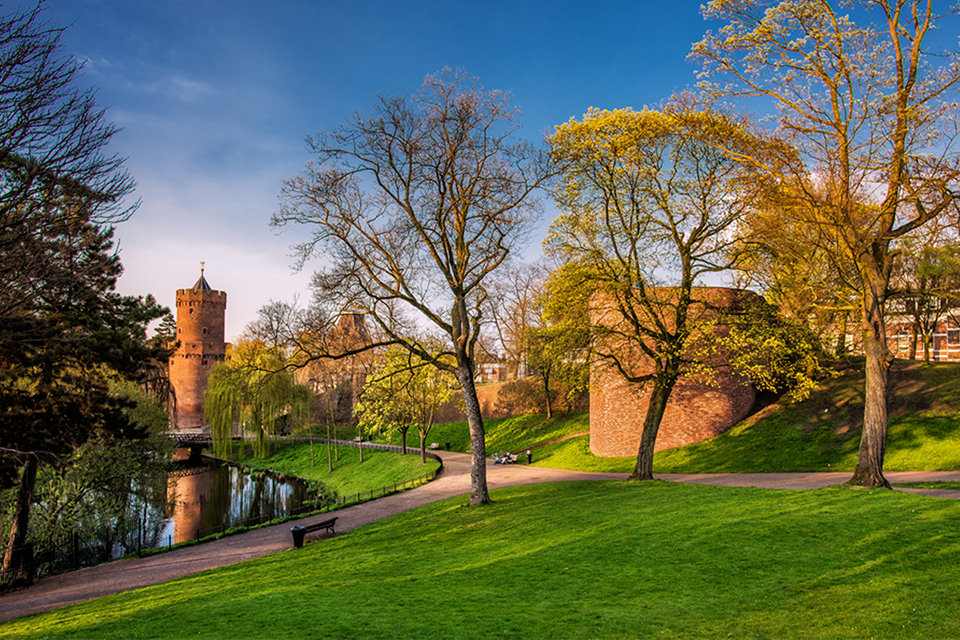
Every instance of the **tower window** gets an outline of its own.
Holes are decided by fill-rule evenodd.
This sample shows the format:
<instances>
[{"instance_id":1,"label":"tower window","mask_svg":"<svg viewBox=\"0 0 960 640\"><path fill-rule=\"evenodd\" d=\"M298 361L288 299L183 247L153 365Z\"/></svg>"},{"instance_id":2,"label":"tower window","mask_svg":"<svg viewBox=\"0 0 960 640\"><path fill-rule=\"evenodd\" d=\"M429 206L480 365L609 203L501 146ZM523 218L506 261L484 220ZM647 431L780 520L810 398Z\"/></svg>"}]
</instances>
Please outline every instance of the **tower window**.
<instances>
[{"instance_id":1,"label":"tower window","mask_svg":"<svg viewBox=\"0 0 960 640\"><path fill-rule=\"evenodd\" d=\"M208 364L208 360L205 359L201 361L203 366L207 366Z\"/></svg>"},{"instance_id":2,"label":"tower window","mask_svg":"<svg viewBox=\"0 0 960 640\"><path fill-rule=\"evenodd\" d=\"M194 309L192 306L189 310L189 311L191 318L194 314Z\"/></svg>"},{"instance_id":3,"label":"tower window","mask_svg":"<svg viewBox=\"0 0 960 640\"><path fill-rule=\"evenodd\" d=\"M207 335L208 331L207 332L207 328L204 327L202 330L203 335Z\"/></svg>"}]
</instances>

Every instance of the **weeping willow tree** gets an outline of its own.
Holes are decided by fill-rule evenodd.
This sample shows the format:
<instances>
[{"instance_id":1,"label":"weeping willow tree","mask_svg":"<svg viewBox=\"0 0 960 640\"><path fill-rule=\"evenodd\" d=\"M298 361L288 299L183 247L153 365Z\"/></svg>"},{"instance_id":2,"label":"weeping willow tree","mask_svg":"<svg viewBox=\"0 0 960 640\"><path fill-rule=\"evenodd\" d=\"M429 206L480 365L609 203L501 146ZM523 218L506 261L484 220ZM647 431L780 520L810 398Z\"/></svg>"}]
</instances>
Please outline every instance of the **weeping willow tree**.
<instances>
[{"instance_id":1,"label":"weeping willow tree","mask_svg":"<svg viewBox=\"0 0 960 640\"><path fill-rule=\"evenodd\" d=\"M215 455L228 456L233 436L239 436L253 441L255 457L268 456L271 436L284 429L292 429L304 421L312 394L308 386L297 383L293 375L284 369L285 359L282 350L268 347L261 340L242 338L228 352L226 361L215 365L210 374L204 401L204 414L211 427Z\"/></svg>"}]
</instances>

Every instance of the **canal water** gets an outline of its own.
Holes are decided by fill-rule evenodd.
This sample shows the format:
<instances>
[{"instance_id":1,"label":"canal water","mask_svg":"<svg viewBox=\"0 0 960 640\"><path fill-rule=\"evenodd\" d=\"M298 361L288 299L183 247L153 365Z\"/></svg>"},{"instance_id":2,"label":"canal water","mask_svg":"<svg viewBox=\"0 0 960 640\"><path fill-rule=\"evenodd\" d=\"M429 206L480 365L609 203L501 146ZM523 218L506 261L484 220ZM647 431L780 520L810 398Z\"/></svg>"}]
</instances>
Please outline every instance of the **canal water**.
<instances>
[{"instance_id":1,"label":"canal water","mask_svg":"<svg viewBox=\"0 0 960 640\"><path fill-rule=\"evenodd\" d=\"M174 469L165 476L131 481L131 491L123 501L122 515L110 510L80 509L85 515L70 526L58 526L53 534L32 545L37 576L94 565L155 548L164 547L225 532L233 527L254 526L280 517L297 514L311 509L316 496L302 480L286 477L281 479L265 473L254 472L206 458L198 462L188 460L189 454L185 449L176 456ZM92 504L97 505L97 498L91 497Z\"/></svg>"},{"instance_id":2,"label":"canal water","mask_svg":"<svg viewBox=\"0 0 960 640\"><path fill-rule=\"evenodd\" d=\"M308 487L303 481L287 477L280 479L268 474L258 473L254 475L240 468L205 458L200 466L184 462L168 476L166 517L149 537L151 546L164 546L221 532L233 527L254 525L302 511L308 498Z\"/></svg>"}]
</instances>

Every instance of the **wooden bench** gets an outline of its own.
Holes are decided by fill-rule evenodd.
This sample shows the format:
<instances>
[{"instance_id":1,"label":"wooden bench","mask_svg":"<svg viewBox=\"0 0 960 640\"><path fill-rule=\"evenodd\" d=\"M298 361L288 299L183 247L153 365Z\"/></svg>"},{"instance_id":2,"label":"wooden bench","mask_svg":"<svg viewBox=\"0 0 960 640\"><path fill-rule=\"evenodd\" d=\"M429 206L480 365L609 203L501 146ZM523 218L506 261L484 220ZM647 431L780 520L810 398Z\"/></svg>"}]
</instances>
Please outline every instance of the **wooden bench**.
<instances>
[{"instance_id":1,"label":"wooden bench","mask_svg":"<svg viewBox=\"0 0 960 640\"><path fill-rule=\"evenodd\" d=\"M325 529L335 534L334 526L338 518L336 517L309 525L294 526L291 530L293 537L295 549L303 546L304 539L307 534L316 532Z\"/></svg>"}]
</instances>

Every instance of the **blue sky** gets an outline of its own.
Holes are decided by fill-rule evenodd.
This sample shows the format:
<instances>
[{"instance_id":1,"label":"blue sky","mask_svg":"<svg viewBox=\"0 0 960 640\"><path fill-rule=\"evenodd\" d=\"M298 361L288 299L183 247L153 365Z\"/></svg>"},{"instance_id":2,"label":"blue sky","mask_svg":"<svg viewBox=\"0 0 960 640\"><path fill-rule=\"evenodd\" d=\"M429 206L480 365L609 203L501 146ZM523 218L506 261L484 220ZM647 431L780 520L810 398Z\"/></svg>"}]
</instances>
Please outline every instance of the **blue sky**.
<instances>
[{"instance_id":1,"label":"blue sky","mask_svg":"<svg viewBox=\"0 0 960 640\"><path fill-rule=\"evenodd\" d=\"M701 18L697 1L535 2L330 1L276 0L272 2L192 0L47 0L46 15L61 26L70 25L63 39L66 52L86 61L84 81L97 86L99 104L109 107L107 118L122 128L109 150L128 158L126 166L138 182L139 212L116 229L125 271L118 288L125 294L152 294L172 309L176 290L194 284L203 260L210 286L228 292L227 337L233 339L269 300L308 299L308 273L293 274L289 246L306 236L305 229L277 235L267 226L284 178L300 171L309 158L304 149L305 135L336 127L355 111L369 111L378 96L416 92L424 77L445 67L460 68L479 78L486 88L509 90L523 113L524 136L538 141L555 126L594 108L651 106L695 82L695 66L685 60L692 44L711 26ZM551 214L550 208L528 255L535 255Z\"/></svg>"}]
</instances>

